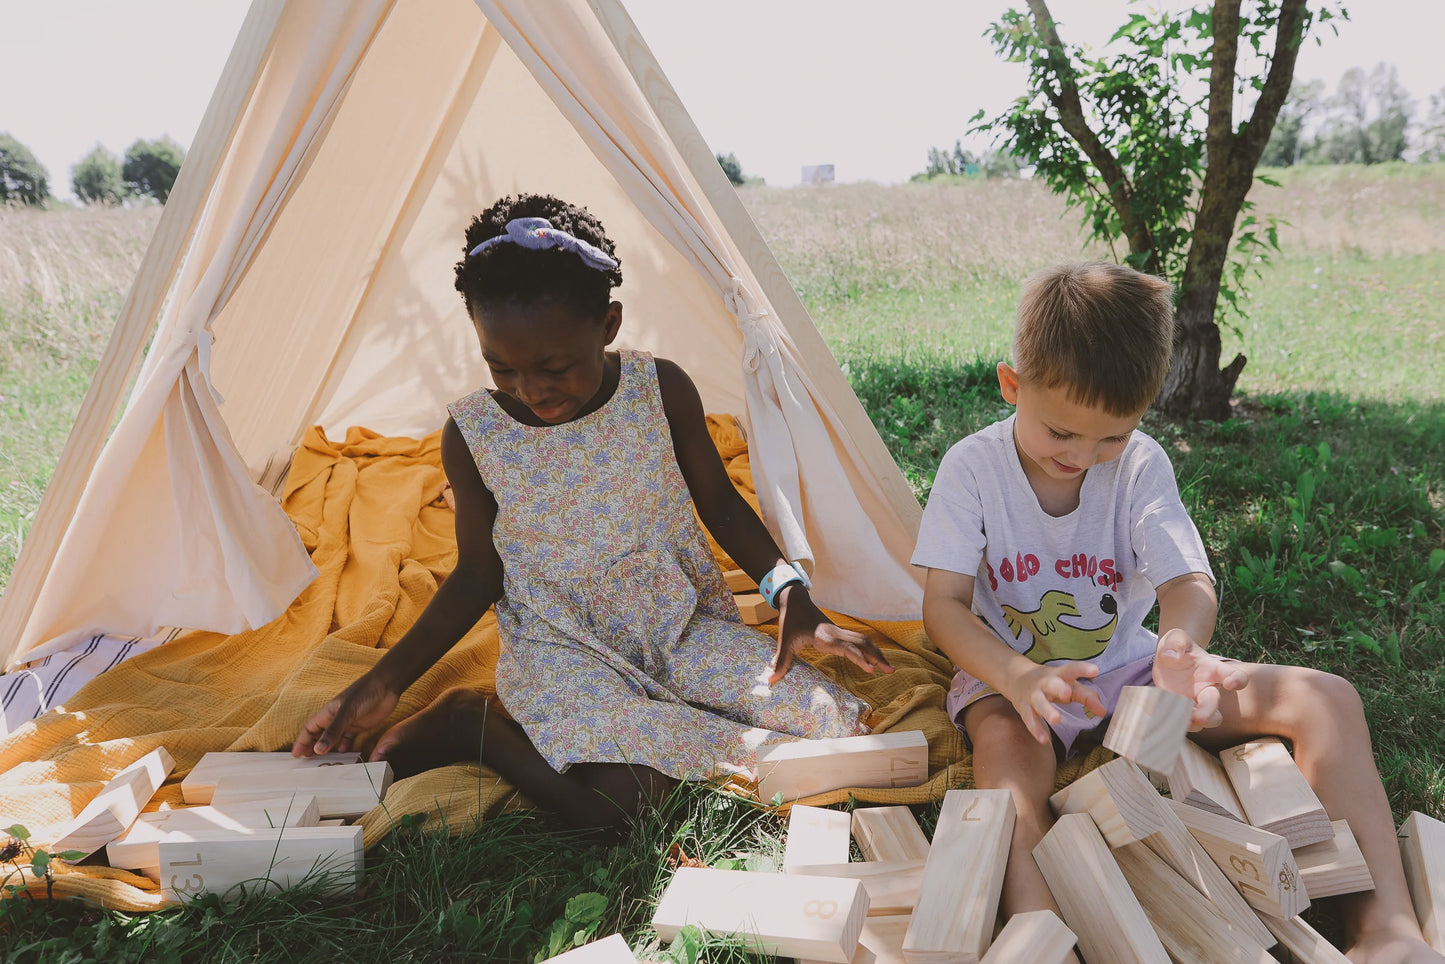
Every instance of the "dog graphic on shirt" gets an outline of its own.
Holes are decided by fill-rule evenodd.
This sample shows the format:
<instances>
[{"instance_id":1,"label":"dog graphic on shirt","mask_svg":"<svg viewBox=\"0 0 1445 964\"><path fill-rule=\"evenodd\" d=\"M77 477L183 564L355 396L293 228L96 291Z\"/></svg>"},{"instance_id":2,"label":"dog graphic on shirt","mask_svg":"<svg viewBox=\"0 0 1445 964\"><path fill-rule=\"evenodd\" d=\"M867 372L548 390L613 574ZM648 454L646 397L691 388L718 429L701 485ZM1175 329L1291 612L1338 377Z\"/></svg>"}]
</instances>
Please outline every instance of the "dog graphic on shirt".
<instances>
[{"instance_id":1,"label":"dog graphic on shirt","mask_svg":"<svg viewBox=\"0 0 1445 964\"><path fill-rule=\"evenodd\" d=\"M1028 627L1034 640L1024 655L1041 664L1054 660L1089 660L1103 654L1118 624L1117 604L1112 595L1105 593L1099 601L1100 610L1112 616L1104 625L1091 628L1064 622L1062 616L1076 617L1080 615L1074 595L1058 590L1049 590L1041 597L1039 608L1030 612L1023 612L1009 605L1000 604L1005 618L1016 639L1020 637L1023 629Z\"/></svg>"}]
</instances>

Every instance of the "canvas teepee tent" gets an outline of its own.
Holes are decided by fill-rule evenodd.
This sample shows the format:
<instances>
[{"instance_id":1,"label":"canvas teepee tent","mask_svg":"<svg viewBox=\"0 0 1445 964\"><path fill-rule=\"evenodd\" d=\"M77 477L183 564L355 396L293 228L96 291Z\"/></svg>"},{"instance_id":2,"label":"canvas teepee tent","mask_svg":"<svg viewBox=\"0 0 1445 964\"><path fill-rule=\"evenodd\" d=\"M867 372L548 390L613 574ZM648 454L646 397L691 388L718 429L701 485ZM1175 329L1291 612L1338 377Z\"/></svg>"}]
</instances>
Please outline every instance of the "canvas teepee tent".
<instances>
[{"instance_id":1,"label":"canvas teepee tent","mask_svg":"<svg viewBox=\"0 0 1445 964\"><path fill-rule=\"evenodd\" d=\"M920 515L915 500L790 286L618 0L255 0L222 76L0 604L0 654L8 667L63 648L96 631L145 634L167 625L237 633L275 618L313 576L311 562L273 496L303 430L317 423L336 433L356 423L390 434L422 434L442 424L445 403L485 382L484 368L450 278L464 225L484 205L510 191L545 191L585 204L601 217L624 260L626 318L621 343L675 359L695 378L708 410L744 414L764 516L790 556L814 563L815 596L826 606L869 618L917 619L922 590L907 561ZM137 364L141 368L118 424L114 418Z\"/></svg>"}]
</instances>

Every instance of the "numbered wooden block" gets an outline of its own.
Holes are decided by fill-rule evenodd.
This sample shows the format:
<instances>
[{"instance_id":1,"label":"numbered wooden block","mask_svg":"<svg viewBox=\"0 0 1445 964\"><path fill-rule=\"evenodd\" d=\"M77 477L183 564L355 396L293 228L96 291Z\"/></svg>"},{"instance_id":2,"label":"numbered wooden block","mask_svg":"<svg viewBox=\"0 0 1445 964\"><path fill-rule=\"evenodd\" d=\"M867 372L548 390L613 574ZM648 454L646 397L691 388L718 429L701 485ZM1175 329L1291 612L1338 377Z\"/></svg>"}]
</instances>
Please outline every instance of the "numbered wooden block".
<instances>
[{"instance_id":1,"label":"numbered wooden block","mask_svg":"<svg viewBox=\"0 0 1445 964\"><path fill-rule=\"evenodd\" d=\"M776 618L779 611L765 601L762 595L756 592L734 595L734 600L745 624L752 626L760 625Z\"/></svg>"},{"instance_id":2,"label":"numbered wooden block","mask_svg":"<svg viewBox=\"0 0 1445 964\"><path fill-rule=\"evenodd\" d=\"M126 832L174 767L174 761L164 747L158 747L119 771L73 820L62 827L48 849L52 853L79 851L88 856Z\"/></svg>"},{"instance_id":3,"label":"numbered wooden block","mask_svg":"<svg viewBox=\"0 0 1445 964\"><path fill-rule=\"evenodd\" d=\"M798 865L818 865L845 864L849 861L851 816L846 812L824 808L796 805L791 808L783 860L783 872L793 872Z\"/></svg>"},{"instance_id":4,"label":"numbered wooden block","mask_svg":"<svg viewBox=\"0 0 1445 964\"><path fill-rule=\"evenodd\" d=\"M1075 934L1049 909L1013 915L990 946L981 964L1018 964L1023 961L1032 964L1061 964L1077 942Z\"/></svg>"},{"instance_id":5,"label":"numbered wooden block","mask_svg":"<svg viewBox=\"0 0 1445 964\"><path fill-rule=\"evenodd\" d=\"M738 569L726 570L723 575L729 591L736 594L741 593L756 593L758 588L756 583L745 571Z\"/></svg>"},{"instance_id":6,"label":"numbered wooden block","mask_svg":"<svg viewBox=\"0 0 1445 964\"><path fill-rule=\"evenodd\" d=\"M1168 789L1172 799L1243 822L1245 817L1238 799L1219 759L1207 750L1190 740L1185 740L1177 763L1167 774Z\"/></svg>"},{"instance_id":7,"label":"numbered wooden block","mask_svg":"<svg viewBox=\"0 0 1445 964\"><path fill-rule=\"evenodd\" d=\"M809 959L836 964L851 964L868 909L868 896L861 883L851 879L682 867L677 870L657 906L652 923L661 940L671 942L685 925L692 924L713 935L739 938L752 952Z\"/></svg>"},{"instance_id":8,"label":"numbered wooden block","mask_svg":"<svg viewBox=\"0 0 1445 964\"><path fill-rule=\"evenodd\" d=\"M242 833L286 827L319 825L319 811L314 795L295 794L227 806L206 806L142 813L126 833L105 846L110 866L135 870L156 880L160 880L159 842L172 833L220 831Z\"/></svg>"},{"instance_id":9,"label":"numbered wooden block","mask_svg":"<svg viewBox=\"0 0 1445 964\"><path fill-rule=\"evenodd\" d=\"M864 861L860 862L795 866L790 872L813 876L842 877L859 880L864 886L869 898L869 916L894 916L911 914L921 891L925 861L885 862Z\"/></svg>"},{"instance_id":10,"label":"numbered wooden block","mask_svg":"<svg viewBox=\"0 0 1445 964\"><path fill-rule=\"evenodd\" d=\"M205 893L215 893L228 900L246 893L274 893L305 882L321 884L327 893L350 894L359 885L363 863L362 827L337 828L297 827L242 833L226 831L195 832L172 835L159 842L160 874L163 895L172 900L186 900Z\"/></svg>"},{"instance_id":11,"label":"numbered wooden block","mask_svg":"<svg viewBox=\"0 0 1445 964\"><path fill-rule=\"evenodd\" d=\"M1077 935L1079 948L1085 960L1123 964L1168 964L1168 955L1094 822L1087 813L1065 813L1034 849L1033 855L1070 929Z\"/></svg>"},{"instance_id":12,"label":"numbered wooden block","mask_svg":"<svg viewBox=\"0 0 1445 964\"><path fill-rule=\"evenodd\" d=\"M1348 958L1299 917L1279 918L1261 914L1260 919L1278 940L1279 944L1288 950L1296 964L1350 964Z\"/></svg>"},{"instance_id":13,"label":"numbered wooden block","mask_svg":"<svg viewBox=\"0 0 1445 964\"><path fill-rule=\"evenodd\" d=\"M392 771L389 763L382 761L327 767L314 767L247 776L229 775L222 777L211 797L213 804L228 804L252 801L287 793L314 794L322 818L353 818L361 816L376 806L383 798L392 781Z\"/></svg>"},{"instance_id":14,"label":"numbered wooden block","mask_svg":"<svg viewBox=\"0 0 1445 964\"><path fill-rule=\"evenodd\" d=\"M625 939L619 934L614 934L574 949L547 960L553 964L637 964L637 960Z\"/></svg>"},{"instance_id":15,"label":"numbered wooden block","mask_svg":"<svg viewBox=\"0 0 1445 964\"><path fill-rule=\"evenodd\" d=\"M224 776L237 777L267 776L278 772L361 763L360 753L331 753L319 756L294 758L289 751L271 752L248 752L208 752L182 781L181 788L183 801L191 806L209 804L218 782Z\"/></svg>"},{"instance_id":16,"label":"numbered wooden block","mask_svg":"<svg viewBox=\"0 0 1445 964\"><path fill-rule=\"evenodd\" d=\"M995 790L948 790L945 796L925 867L921 890L904 943L904 955L909 964L926 964L930 962L976 962L981 959L993 935L1015 817L1011 791Z\"/></svg>"},{"instance_id":17,"label":"numbered wooden block","mask_svg":"<svg viewBox=\"0 0 1445 964\"><path fill-rule=\"evenodd\" d=\"M1302 884L1301 870L1284 837L1218 814L1171 800L1169 805L1214 862L1254 910L1282 917L1293 917L1309 906L1309 891Z\"/></svg>"},{"instance_id":18,"label":"numbered wooden block","mask_svg":"<svg viewBox=\"0 0 1445 964\"><path fill-rule=\"evenodd\" d=\"M1127 759L1117 759L1089 773L1050 799L1059 812L1088 812L1111 847L1141 842L1164 859L1166 863L1221 909L1229 921L1267 947L1275 942L1239 893L1145 778L1137 766Z\"/></svg>"},{"instance_id":19,"label":"numbered wooden block","mask_svg":"<svg viewBox=\"0 0 1445 964\"><path fill-rule=\"evenodd\" d=\"M1304 891L1312 897L1320 898L1375 889L1373 879L1359 846L1346 820L1331 821L1335 836L1329 840L1299 848L1293 852Z\"/></svg>"},{"instance_id":20,"label":"numbered wooden block","mask_svg":"<svg viewBox=\"0 0 1445 964\"><path fill-rule=\"evenodd\" d=\"M1426 941L1437 951L1445 954L1445 824L1420 812L1411 812L1398 831L1402 860L1413 905Z\"/></svg>"},{"instance_id":21,"label":"numbered wooden block","mask_svg":"<svg viewBox=\"0 0 1445 964\"><path fill-rule=\"evenodd\" d=\"M1186 697L1155 686L1126 686L1121 689L1119 699L1102 742L1105 747L1143 767L1168 772L1176 765L1185 742L1193 703Z\"/></svg>"},{"instance_id":22,"label":"numbered wooden block","mask_svg":"<svg viewBox=\"0 0 1445 964\"><path fill-rule=\"evenodd\" d=\"M856 809L852 815L852 833L866 859L870 861L896 862L901 861L926 861L930 845L909 808L905 806L885 806Z\"/></svg>"},{"instance_id":23,"label":"numbered wooden block","mask_svg":"<svg viewBox=\"0 0 1445 964\"><path fill-rule=\"evenodd\" d=\"M1250 824L1280 834L1289 840L1292 849L1329 839L1333 832L1329 816L1281 741L1275 738L1264 738L1224 750L1219 757Z\"/></svg>"},{"instance_id":24,"label":"numbered wooden block","mask_svg":"<svg viewBox=\"0 0 1445 964\"><path fill-rule=\"evenodd\" d=\"M1218 909L1158 856L1142 844L1128 844L1113 851L1116 862L1173 962L1177 964L1273 964L1273 960L1262 945L1245 932L1233 926Z\"/></svg>"},{"instance_id":25,"label":"numbered wooden block","mask_svg":"<svg viewBox=\"0 0 1445 964\"><path fill-rule=\"evenodd\" d=\"M846 787L912 787L927 781L927 739L921 731L910 730L853 737L797 741L763 747L757 752L760 800L768 804L776 799L791 800Z\"/></svg>"}]
</instances>

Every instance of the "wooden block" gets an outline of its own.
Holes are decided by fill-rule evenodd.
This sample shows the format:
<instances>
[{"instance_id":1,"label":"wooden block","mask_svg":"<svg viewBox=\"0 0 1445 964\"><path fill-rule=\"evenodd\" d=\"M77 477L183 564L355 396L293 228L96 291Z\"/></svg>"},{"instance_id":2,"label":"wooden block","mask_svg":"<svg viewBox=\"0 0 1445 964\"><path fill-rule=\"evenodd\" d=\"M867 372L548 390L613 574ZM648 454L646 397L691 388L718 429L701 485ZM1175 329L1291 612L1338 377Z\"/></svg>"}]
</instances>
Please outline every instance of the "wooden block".
<instances>
[{"instance_id":1,"label":"wooden block","mask_svg":"<svg viewBox=\"0 0 1445 964\"><path fill-rule=\"evenodd\" d=\"M1445 954L1445 824L1420 812L1411 812L1398 831L1402 860L1413 905L1426 941L1437 951Z\"/></svg>"},{"instance_id":2,"label":"wooden block","mask_svg":"<svg viewBox=\"0 0 1445 964\"><path fill-rule=\"evenodd\" d=\"M1327 840L1333 833L1329 816L1281 741L1275 738L1264 738L1222 751L1220 758L1249 823L1286 837L1294 849Z\"/></svg>"},{"instance_id":3,"label":"wooden block","mask_svg":"<svg viewBox=\"0 0 1445 964\"><path fill-rule=\"evenodd\" d=\"M755 593L734 595L734 600L746 625L755 626L771 621L777 617L778 611L766 602L761 594Z\"/></svg>"},{"instance_id":4,"label":"wooden block","mask_svg":"<svg viewBox=\"0 0 1445 964\"><path fill-rule=\"evenodd\" d=\"M903 806L885 806L856 809L852 815L852 833L866 859L870 861L926 861L930 846L909 807Z\"/></svg>"},{"instance_id":5,"label":"wooden block","mask_svg":"<svg viewBox=\"0 0 1445 964\"><path fill-rule=\"evenodd\" d=\"M925 866L921 891L904 944L904 955L909 964L940 962L971 964L981 959L992 938L1015 819L1012 795L1009 790L958 790L947 790Z\"/></svg>"},{"instance_id":6,"label":"wooden block","mask_svg":"<svg viewBox=\"0 0 1445 964\"><path fill-rule=\"evenodd\" d=\"M820 865L845 864L849 861L851 816L846 812L824 808L796 805L791 808L783 860L783 870L790 873L796 865Z\"/></svg>"},{"instance_id":7,"label":"wooden block","mask_svg":"<svg viewBox=\"0 0 1445 964\"><path fill-rule=\"evenodd\" d=\"M1070 929L1077 935L1079 948L1086 961L1113 964L1167 964L1169 957L1094 822L1087 813L1065 813L1034 849L1033 855Z\"/></svg>"},{"instance_id":8,"label":"wooden block","mask_svg":"<svg viewBox=\"0 0 1445 964\"><path fill-rule=\"evenodd\" d=\"M1193 704L1187 697L1153 686L1126 686L1121 689L1119 699L1102 742L1105 747L1143 767L1166 772L1175 767L1187 735Z\"/></svg>"},{"instance_id":9,"label":"wooden block","mask_svg":"<svg viewBox=\"0 0 1445 964\"><path fill-rule=\"evenodd\" d=\"M723 573L729 592L749 594L757 592L758 587L756 582L745 572L739 569L732 569Z\"/></svg>"},{"instance_id":10,"label":"wooden block","mask_svg":"<svg viewBox=\"0 0 1445 964\"><path fill-rule=\"evenodd\" d=\"M276 772L354 764L362 761L359 753L331 753L321 756L295 758L289 751L274 752L208 752L183 780L181 786L183 801L189 805L209 804L217 783L222 776L239 776L268 775Z\"/></svg>"},{"instance_id":11,"label":"wooden block","mask_svg":"<svg viewBox=\"0 0 1445 964\"><path fill-rule=\"evenodd\" d=\"M1284 837L1197 807L1171 800L1169 806L1253 909L1281 917L1292 917L1302 912L1309 904L1308 890L1302 885L1301 870Z\"/></svg>"},{"instance_id":12,"label":"wooden block","mask_svg":"<svg viewBox=\"0 0 1445 964\"><path fill-rule=\"evenodd\" d=\"M330 818L332 819L319 820L316 825L319 826L342 826L346 825L346 820L339 818Z\"/></svg>"},{"instance_id":13,"label":"wooden block","mask_svg":"<svg viewBox=\"0 0 1445 964\"><path fill-rule=\"evenodd\" d=\"M816 740L802 740L763 747L757 753L760 800L770 804L780 793L785 801L847 787L912 787L927 781L928 751L926 738L920 730L906 730L872 735Z\"/></svg>"},{"instance_id":14,"label":"wooden block","mask_svg":"<svg viewBox=\"0 0 1445 964\"><path fill-rule=\"evenodd\" d=\"M227 898L258 892L273 893L296 885L305 880L324 881L327 893L345 894L354 891L360 881L363 862L362 827L297 827L241 833L228 831L200 831L170 835L159 843L161 891L168 899L187 900L204 893L215 893Z\"/></svg>"},{"instance_id":15,"label":"wooden block","mask_svg":"<svg viewBox=\"0 0 1445 964\"><path fill-rule=\"evenodd\" d=\"M227 806L206 806L142 813L126 833L106 845L107 858L111 867L134 869L159 880L159 842L173 832L229 831L240 832L297 826L317 826L319 813L315 796L307 794L295 794Z\"/></svg>"},{"instance_id":16,"label":"wooden block","mask_svg":"<svg viewBox=\"0 0 1445 964\"><path fill-rule=\"evenodd\" d=\"M626 940L619 934L614 934L607 937L584 945L547 960L559 964L637 964L637 960Z\"/></svg>"},{"instance_id":17,"label":"wooden block","mask_svg":"<svg viewBox=\"0 0 1445 964\"><path fill-rule=\"evenodd\" d=\"M1113 851L1115 860L1172 961L1179 964L1272 964L1273 960L1262 945L1245 932L1233 926L1217 908L1158 856L1142 844L1128 844Z\"/></svg>"},{"instance_id":18,"label":"wooden block","mask_svg":"<svg viewBox=\"0 0 1445 964\"><path fill-rule=\"evenodd\" d=\"M851 964L906 964L902 949L902 944L911 918L907 915L871 916L866 918L859 938L858 946ZM796 964L818 964L818 962L807 959L799 959Z\"/></svg>"},{"instance_id":19,"label":"wooden block","mask_svg":"<svg viewBox=\"0 0 1445 964\"><path fill-rule=\"evenodd\" d=\"M1173 799L1243 822L1245 818L1238 799L1219 759L1191 740L1186 740L1177 763L1167 774L1169 794Z\"/></svg>"},{"instance_id":20,"label":"wooden block","mask_svg":"<svg viewBox=\"0 0 1445 964\"><path fill-rule=\"evenodd\" d=\"M1112 761L1087 773L1052 796L1049 801L1056 813L1089 813L1111 848L1141 841L1165 828L1167 811L1158 793L1134 764L1126 759Z\"/></svg>"},{"instance_id":21,"label":"wooden block","mask_svg":"<svg viewBox=\"0 0 1445 964\"><path fill-rule=\"evenodd\" d=\"M1317 932L1299 917L1283 919L1261 914L1261 920L1278 940L1281 945L1289 951L1296 964L1351 964L1345 955L1331 945Z\"/></svg>"},{"instance_id":22,"label":"wooden block","mask_svg":"<svg viewBox=\"0 0 1445 964\"><path fill-rule=\"evenodd\" d=\"M1050 909L1016 914L1011 917L993 942L982 960L982 964L1019 964L1024 961L1033 964L1061 964L1078 941L1075 935Z\"/></svg>"},{"instance_id":23,"label":"wooden block","mask_svg":"<svg viewBox=\"0 0 1445 964\"><path fill-rule=\"evenodd\" d=\"M70 822L63 826L47 850L52 853L79 851L88 856L127 831L141 811L174 768L174 761L164 747L157 747L115 774L100 792Z\"/></svg>"},{"instance_id":24,"label":"wooden block","mask_svg":"<svg viewBox=\"0 0 1445 964\"><path fill-rule=\"evenodd\" d=\"M671 942L685 925L692 924L713 935L737 937L753 952L810 959L835 964L851 964L868 908L868 897L861 883L852 879L679 867L659 902L651 923L662 941Z\"/></svg>"},{"instance_id":25,"label":"wooden block","mask_svg":"<svg viewBox=\"0 0 1445 964\"><path fill-rule=\"evenodd\" d=\"M1335 836L1329 840L1299 848L1293 852L1304 891L1312 898L1320 898L1375 889L1373 879L1359 846L1346 820L1331 821Z\"/></svg>"},{"instance_id":26,"label":"wooden block","mask_svg":"<svg viewBox=\"0 0 1445 964\"><path fill-rule=\"evenodd\" d=\"M887 862L865 861L795 866L788 872L814 876L843 877L858 880L864 885L869 897L869 916L889 916L906 915L913 912L922 885L925 861Z\"/></svg>"},{"instance_id":27,"label":"wooden block","mask_svg":"<svg viewBox=\"0 0 1445 964\"><path fill-rule=\"evenodd\" d=\"M303 793L315 795L321 818L354 818L366 813L380 802L392 782L392 771L389 763L383 761L328 767L315 767L252 775L228 775L221 778L211 797L213 804L247 802L287 793Z\"/></svg>"},{"instance_id":28,"label":"wooden block","mask_svg":"<svg viewBox=\"0 0 1445 964\"><path fill-rule=\"evenodd\" d=\"M1111 847L1143 842L1186 880L1219 907L1231 923L1265 946L1274 944L1270 934L1230 882L1132 762L1119 758L1089 773L1050 798L1056 810L1067 813L1088 812Z\"/></svg>"}]
</instances>

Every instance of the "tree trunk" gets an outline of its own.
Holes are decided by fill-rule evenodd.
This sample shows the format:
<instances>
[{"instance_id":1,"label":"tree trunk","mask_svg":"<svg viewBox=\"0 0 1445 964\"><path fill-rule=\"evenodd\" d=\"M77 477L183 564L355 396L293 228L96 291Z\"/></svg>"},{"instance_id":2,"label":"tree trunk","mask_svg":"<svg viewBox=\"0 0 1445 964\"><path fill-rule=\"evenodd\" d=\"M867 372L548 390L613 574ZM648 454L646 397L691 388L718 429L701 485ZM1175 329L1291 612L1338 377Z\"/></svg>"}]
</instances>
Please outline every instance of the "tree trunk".
<instances>
[{"instance_id":1,"label":"tree trunk","mask_svg":"<svg viewBox=\"0 0 1445 964\"><path fill-rule=\"evenodd\" d=\"M1231 416L1230 398L1247 358L1238 353L1226 368L1220 369L1221 347L1220 331L1214 320L1219 287L1217 283L1211 288L1206 285L1186 289L1176 308L1174 341L1170 369L1154 407L1170 417L1222 421Z\"/></svg>"}]
</instances>

